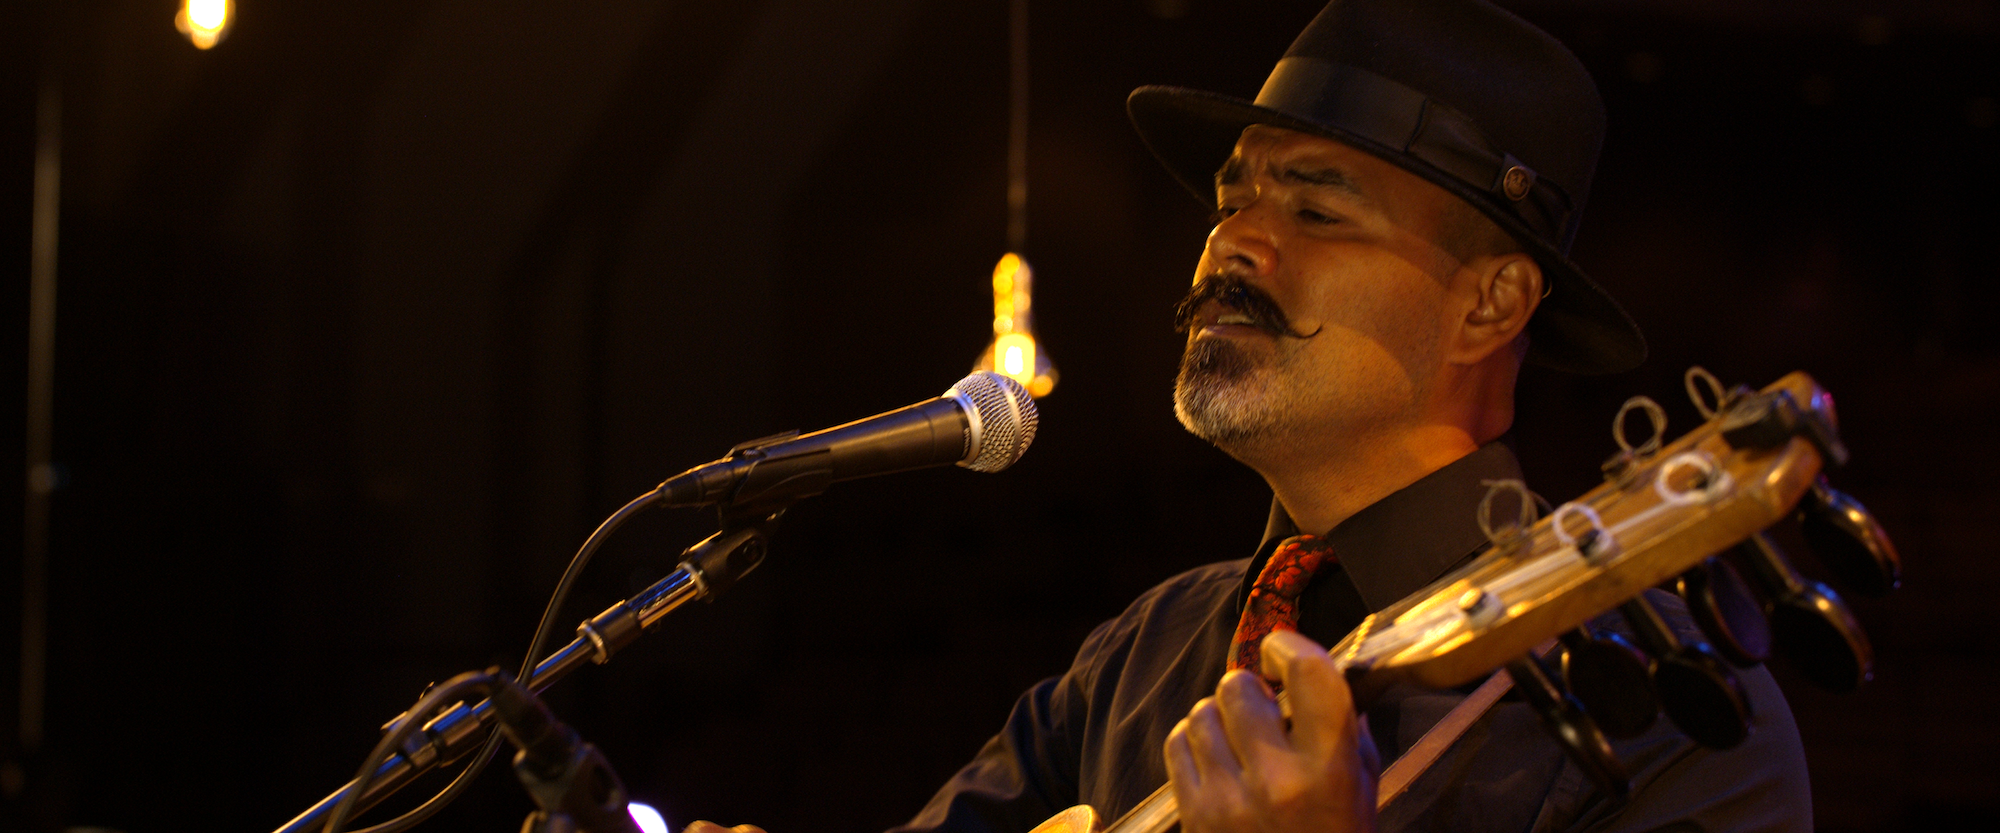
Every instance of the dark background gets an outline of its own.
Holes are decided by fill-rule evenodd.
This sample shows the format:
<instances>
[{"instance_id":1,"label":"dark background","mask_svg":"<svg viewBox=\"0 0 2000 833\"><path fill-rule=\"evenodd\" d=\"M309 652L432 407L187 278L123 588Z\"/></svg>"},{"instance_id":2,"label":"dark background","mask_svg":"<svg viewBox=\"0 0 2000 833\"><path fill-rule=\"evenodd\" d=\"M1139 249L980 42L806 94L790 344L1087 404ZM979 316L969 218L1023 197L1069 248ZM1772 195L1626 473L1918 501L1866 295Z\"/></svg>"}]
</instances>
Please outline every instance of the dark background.
<instances>
[{"instance_id":1,"label":"dark background","mask_svg":"<svg viewBox=\"0 0 2000 833\"><path fill-rule=\"evenodd\" d=\"M377 731L430 681L519 657L562 564L599 519L664 477L765 433L827 426L934 395L965 372L988 338L990 268L1005 247L1006 3L752 0L734 3L375 0L240 3L237 27L217 49L198 52L173 30L171 0L46 0L19 5L1 31L0 262L11 320L25 321L32 124L38 78L58 82L64 107L60 269L47 742L24 754L17 729L20 551L4 560L5 754L27 778L3 803L9 829L270 830L350 777ZM1854 462L1835 482L1875 508L1908 560L1903 592L1854 604L1879 653L1875 683L1848 697L1818 693L1781 668L1808 749L1821 830L1902 830L2000 820L2000 669L1982 623L1990 617L2000 371L1994 248L2000 12L1992 1L1515 0L1590 65L1608 101L1612 131L1575 255L1648 329L1654 356L1641 370L1600 380L1529 374L1516 438L1537 489L1557 500L1591 486L1616 405L1637 392L1669 402L1676 434L1694 424L1678 376L1692 362L1747 384L1806 368L1836 393ZM1255 476L1179 431L1168 404L1179 340L1167 323L1205 235L1205 211L1155 166L1123 120L1122 97L1140 83L1174 83L1251 95L1317 1L1070 0L1034 8L1029 238L1043 343L1062 372L1031 455L995 477L947 469L845 485L794 510L765 566L717 604L690 607L608 666L580 671L548 697L669 820L755 821L781 832L878 829L906 817L998 725L1019 689L1062 668L1083 633L1161 577L1254 546L1269 497ZM714 522L695 512L657 512L627 527L593 566L564 622L578 621L655 576ZM431 828L512 831L529 803L497 769ZM15 337L5 389L24 390L25 340Z\"/></svg>"}]
</instances>

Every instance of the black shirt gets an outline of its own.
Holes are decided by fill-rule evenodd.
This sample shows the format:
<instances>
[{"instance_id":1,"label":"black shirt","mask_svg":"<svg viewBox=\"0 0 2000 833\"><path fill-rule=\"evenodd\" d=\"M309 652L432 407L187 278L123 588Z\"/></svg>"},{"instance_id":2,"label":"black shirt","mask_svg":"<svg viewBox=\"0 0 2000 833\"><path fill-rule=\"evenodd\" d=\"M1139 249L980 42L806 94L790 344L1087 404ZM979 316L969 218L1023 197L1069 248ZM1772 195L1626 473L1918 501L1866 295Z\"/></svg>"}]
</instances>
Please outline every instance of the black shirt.
<instances>
[{"instance_id":1,"label":"black shirt","mask_svg":"<svg viewBox=\"0 0 2000 833\"><path fill-rule=\"evenodd\" d=\"M1167 781L1162 749L1168 731L1219 681L1247 586L1279 541L1296 531L1276 504L1263 541L1253 558L1203 566L1160 583L1087 638L1067 673L1041 682L1020 697L1004 728L901 831L1026 831L1067 806L1090 803L1108 823ZM1756 714L1750 739L1728 751L1707 750L1686 739L1663 717L1638 738L1613 743L1619 758L1632 774L1633 797L1622 805L1601 792L1549 739L1530 706L1510 696L1489 712L1378 819L1382 830L1523 831L1586 830L1810 830L1813 824L1803 756L1788 706L1762 667L1738 672ZM1489 481L1520 478L1517 462L1505 445L1492 443L1364 509L1329 532L1339 563L1320 568L1300 600L1300 631L1330 646L1368 614L1422 588L1486 543L1474 513ZM1366 714L1383 761L1396 758L1464 697L1464 693L1402 686L1386 692ZM1696 634L1677 598L1655 591L1651 597L1677 630Z\"/></svg>"}]
</instances>

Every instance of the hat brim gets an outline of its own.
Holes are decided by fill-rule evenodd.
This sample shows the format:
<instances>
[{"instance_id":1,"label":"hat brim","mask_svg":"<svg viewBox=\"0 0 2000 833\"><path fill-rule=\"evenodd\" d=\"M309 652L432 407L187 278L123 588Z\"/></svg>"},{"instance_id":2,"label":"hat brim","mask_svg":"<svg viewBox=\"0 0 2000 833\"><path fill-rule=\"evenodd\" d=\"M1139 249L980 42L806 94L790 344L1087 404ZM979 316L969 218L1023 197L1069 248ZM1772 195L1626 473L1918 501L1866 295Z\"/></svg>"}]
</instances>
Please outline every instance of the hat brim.
<instances>
[{"instance_id":1,"label":"hat brim","mask_svg":"<svg viewBox=\"0 0 2000 833\"><path fill-rule=\"evenodd\" d=\"M1349 144L1416 174L1480 209L1526 248L1543 270L1548 292L1530 321L1528 362L1558 370L1583 374L1617 373L1635 368L1648 352L1642 333L1627 313L1558 249L1494 203L1493 197L1418 159L1339 128L1299 118L1234 97L1188 88L1149 86L1136 89L1128 99L1128 113L1144 142L1175 178L1205 204L1213 199L1213 176L1248 125L1269 125L1322 136Z\"/></svg>"}]
</instances>

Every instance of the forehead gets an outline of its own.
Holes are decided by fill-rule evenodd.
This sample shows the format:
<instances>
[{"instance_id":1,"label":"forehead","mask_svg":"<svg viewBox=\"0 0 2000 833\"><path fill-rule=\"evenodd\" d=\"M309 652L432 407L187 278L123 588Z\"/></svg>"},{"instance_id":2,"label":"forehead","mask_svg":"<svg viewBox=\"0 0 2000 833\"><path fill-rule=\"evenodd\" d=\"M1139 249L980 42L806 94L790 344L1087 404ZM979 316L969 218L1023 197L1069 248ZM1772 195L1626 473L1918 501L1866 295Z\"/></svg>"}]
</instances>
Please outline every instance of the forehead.
<instances>
[{"instance_id":1,"label":"forehead","mask_svg":"<svg viewBox=\"0 0 2000 833\"><path fill-rule=\"evenodd\" d=\"M1215 174L1218 187L1237 184L1262 175L1284 183L1336 190L1381 206L1412 203L1432 208L1455 197L1433 184L1367 152L1334 139L1268 125L1252 125L1244 129L1232 153Z\"/></svg>"},{"instance_id":2,"label":"forehead","mask_svg":"<svg viewBox=\"0 0 2000 833\"><path fill-rule=\"evenodd\" d=\"M1216 173L1218 182L1235 181L1266 167L1305 164L1333 167L1359 175L1386 164L1364 152L1333 139L1268 125L1251 125L1243 130L1230 156Z\"/></svg>"},{"instance_id":3,"label":"forehead","mask_svg":"<svg viewBox=\"0 0 2000 833\"><path fill-rule=\"evenodd\" d=\"M1269 153L1311 154L1316 152L1337 155L1354 154L1367 155L1347 144L1331 138L1271 125L1253 124L1244 128L1238 139L1233 156Z\"/></svg>"}]
</instances>

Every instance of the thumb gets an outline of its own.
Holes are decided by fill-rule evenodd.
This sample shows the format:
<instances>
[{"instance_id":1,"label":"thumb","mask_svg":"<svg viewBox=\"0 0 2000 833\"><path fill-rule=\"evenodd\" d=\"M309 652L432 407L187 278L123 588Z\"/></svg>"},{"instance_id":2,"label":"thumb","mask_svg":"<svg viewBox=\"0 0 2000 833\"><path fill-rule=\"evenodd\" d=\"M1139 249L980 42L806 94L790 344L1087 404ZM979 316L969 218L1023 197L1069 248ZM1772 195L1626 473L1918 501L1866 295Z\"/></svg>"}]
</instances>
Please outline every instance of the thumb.
<instances>
[{"instance_id":1,"label":"thumb","mask_svg":"<svg viewBox=\"0 0 2000 833\"><path fill-rule=\"evenodd\" d=\"M1292 631L1276 631L1265 638L1261 647L1261 662L1265 673L1275 675L1285 688L1292 713L1292 746L1299 751L1318 757L1359 751L1359 722L1353 710L1352 696L1346 681L1325 649L1309 638Z\"/></svg>"}]
</instances>

